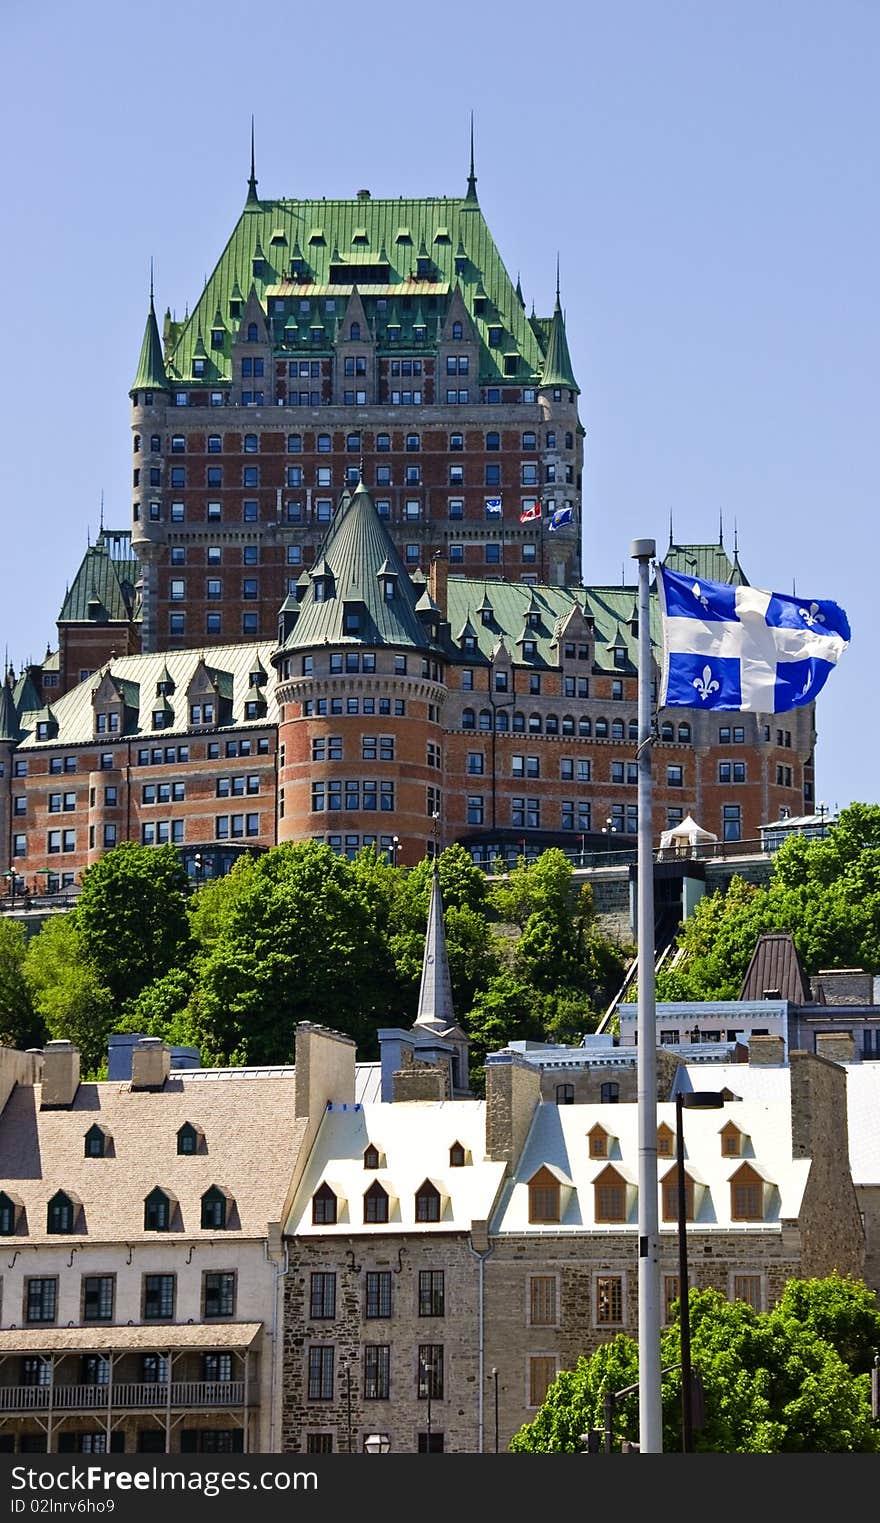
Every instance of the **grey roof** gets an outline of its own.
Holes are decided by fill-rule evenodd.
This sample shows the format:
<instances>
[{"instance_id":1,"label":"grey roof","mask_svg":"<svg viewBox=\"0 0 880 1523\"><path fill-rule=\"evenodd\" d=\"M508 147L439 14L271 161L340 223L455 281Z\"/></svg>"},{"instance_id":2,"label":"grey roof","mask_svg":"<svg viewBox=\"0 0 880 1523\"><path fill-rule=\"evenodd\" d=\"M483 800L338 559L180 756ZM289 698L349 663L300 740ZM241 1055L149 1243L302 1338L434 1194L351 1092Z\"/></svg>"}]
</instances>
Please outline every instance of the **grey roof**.
<instances>
[{"instance_id":1,"label":"grey roof","mask_svg":"<svg viewBox=\"0 0 880 1523\"><path fill-rule=\"evenodd\" d=\"M340 645L413 647L426 651L432 644L416 609L418 594L362 480L347 504L341 503L334 521L320 549L303 598L298 619L284 643L284 649L303 649L327 644ZM345 631L345 611L355 606L361 611L361 627L357 634ZM390 574L396 578L393 596L386 599L380 577ZM324 578L321 598L316 597L316 584Z\"/></svg>"},{"instance_id":2,"label":"grey roof","mask_svg":"<svg viewBox=\"0 0 880 1523\"><path fill-rule=\"evenodd\" d=\"M786 999L797 1004L809 1004L812 998L809 980L804 971L792 936L788 933L768 933L759 937L743 980L739 995L739 1000L763 1000L771 990L773 998Z\"/></svg>"},{"instance_id":3,"label":"grey roof","mask_svg":"<svg viewBox=\"0 0 880 1523\"><path fill-rule=\"evenodd\" d=\"M415 1027L439 1033L447 1030L455 1024L438 867L435 859L433 873L418 1006Z\"/></svg>"}]
</instances>

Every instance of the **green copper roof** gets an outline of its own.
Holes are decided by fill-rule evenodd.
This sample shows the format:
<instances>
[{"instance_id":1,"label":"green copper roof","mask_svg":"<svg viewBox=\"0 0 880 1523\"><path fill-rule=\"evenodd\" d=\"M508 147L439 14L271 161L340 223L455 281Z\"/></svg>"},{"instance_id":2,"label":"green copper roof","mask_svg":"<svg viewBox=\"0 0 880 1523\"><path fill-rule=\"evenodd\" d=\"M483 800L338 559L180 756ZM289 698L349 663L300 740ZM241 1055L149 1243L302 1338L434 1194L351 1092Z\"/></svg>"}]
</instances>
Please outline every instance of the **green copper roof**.
<instances>
[{"instance_id":1,"label":"green copper roof","mask_svg":"<svg viewBox=\"0 0 880 1523\"><path fill-rule=\"evenodd\" d=\"M580 392L574 377L561 306L558 295L550 326L541 384L545 386L557 386Z\"/></svg>"},{"instance_id":2,"label":"green copper roof","mask_svg":"<svg viewBox=\"0 0 880 1523\"><path fill-rule=\"evenodd\" d=\"M671 540L663 557L663 564L671 570L697 578L735 585L749 585L740 564L737 550L731 560L723 544L711 545L680 545Z\"/></svg>"},{"instance_id":3,"label":"green copper roof","mask_svg":"<svg viewBox=\"0 0 880 1523\"><path fill-rule=\"evenodd\" d=\"M168 328L168 375L190 378L198 333L209 330L218 306L230 328L223 349L211 350L219 378L231 378L230 342L244 313L230 314L230 302L242 301L241 292L254 286L268 318L275 348L310 346L309 326L318 322L328 327L343 314L350 291L357 283L369 323L375 326L381 347L389 320L402 324L396 349L409 342L418 299L433 343L437 318L443 319L456 278L460 281L463 298L482 341L481 379L503 381L501 353L488 347L488 327L501 324L511 336L510 351L520 355L519 378L538 378L545 367L543 331L529 322L476 200L465 198L420 199L280 200L248 203L189 318ZM290 279L290 249L304 248L309 271L306 280ZM433 280L416 279L416 248L431 249ZM138 374L137 386L158 385L141 377L150 371L153 352L145 337L145 352ZM454 249L465 244L468 252L468 270L456 277ZM473 301L480 281L487 295L485 310L474 318ZM302 327L294 343L287 323L292 314ZM389 313L394 298L412 298L408 307ZM256 248L264 251L259 274L252 273ZM352 248L355 231L369 242ZM399 241L400 227L406 227L411 241ZM379 298L388 302L385 313L375 309ZM326 302L335 302L335 312L327 312Z\"/></svg>"},{"instance_id":4,"label":"green copper roof","mask_svg":"<svg viewBox=\"0 0 880 1523\"><path fill-rule=\"evenodd\" d=\"M15 703L9 682L4 680L0 689L0 742L17 742L21 735Z\"/></svg>"},{"instance_id":5,"label":"green copper roof","mask_svg":"<svg viewBox=\"0 0 880 1523\"><path fill-rule=\"evenodd\" d=\"M139 604L136 589L140 567L132 551L130 531L102 530L95 545L88 549L64 601L59 617L59 623L112 622L129 622L139 616Z\"/></svg>"},{"instance_id":6,"label":"green copper roof","mask_svg":"<svg viewBox=\"0 0 880 1523\"><path fill-rule=\"evenodd\" d=\"M30 710L37 710L40 706L40 696L27 668L25 668L20 674L13 687L13 700L19 716Z\"/></svg>"},{"instance_id":7,"label":"green copper roof","mask_svg":"<svg viewBox=\"0 0 880 1523\"><path fill-rule=\"evenodd\" d=\"M326 644L339 645L414 647L426 651L432 643L416 610L420 590L414 587L366 488L360 481L347 506L341 506L308 576L309 584L301 604L299 616L284 645L284 649L304 649ZM345 613L358 612L361 626L357 631L345 630ZM394 583L393 594L386 598L383 582L390 577Z\"/></svg>"},{"instance_id":8,"label":"green copper roof","mask_svg":"<svg viewBox=\"0 0 880 1523\"><path fill-rule=\"evenodd\" d=\"M577 606L592 621L591 650L592 670L619 674L612 652L615 642L625 647L628 670L637 668L638 636L628 621L633 607L634 586L571 588L450 578L447 587L447 614L452 632L457 637L469 624L476 637L477 652L462 655L464 662L490 660L501 639L517 664L529 667L558 666L561 639L584 639L584 634L565 636L564 628ZM659 650L660 627L655 595L651 599L651 628L653 645ZM488 598L494 614L490 625L484 624L479 613ZM523 641L535 641L535 654L526 654ZM528 613L539 615L537 624L527 622Z\"/></svg>"},{"instance_id":9,"label":"green copper roof","mask_svg":"<svg viewBox=\"0 0 880 1523\"><path fill-rule=\"evenodd\" d=\"M163 358L162 349L154 306L151 299L136 375L129 391L134 392L141 389L167 391L169 386Z\"/></svg>"}]
</instances>

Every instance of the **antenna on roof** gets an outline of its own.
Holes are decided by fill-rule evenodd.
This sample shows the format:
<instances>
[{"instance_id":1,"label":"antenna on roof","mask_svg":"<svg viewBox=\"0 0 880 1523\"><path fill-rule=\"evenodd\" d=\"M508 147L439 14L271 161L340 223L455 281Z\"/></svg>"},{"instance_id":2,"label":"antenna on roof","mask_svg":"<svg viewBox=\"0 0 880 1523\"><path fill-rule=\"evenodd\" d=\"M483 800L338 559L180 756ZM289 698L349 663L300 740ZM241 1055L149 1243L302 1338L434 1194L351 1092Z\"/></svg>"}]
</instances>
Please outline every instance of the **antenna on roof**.
<instances>
[{"instance_id":1,"label":"antenna on roof","mask_svg":"<svg viewBox=\"0 0 880 1523\"><path fill-rule=\"evenodd\" d=\"M723 510L719 510L719 546L723 546Z\"/></svg>"},{"instance_id":2,"label":"antenna on roof","mask_svg":"<svg viewBox=\"0 0 880 1523\"><path fill-rule=\"evenodd\" d=\"M671 507L669 513L669 548L672 548L674 543L673 532L673 515Z\"/></svg>"},{"instance_id":3,"label":"antenna on roof","mask_svg":"<svg viewBox=\"0 0 880 1523\"><path fill-rule=\"evenodd\" d=\"M556 302L557 308L560 304L560 257L559 252L557 249L556 272Z\"/></svg>"},{"instance_id":4,"label":"antenna on roof","mask_svg":"<svg viewBox=\"0 0 880 1523\"><path fill-rule=\"evenodd\" d=\"M99 525L100 531L103 531L104 525L104 491L102 487L100 495L100 521Z\"/></svg>"}]
</instances>

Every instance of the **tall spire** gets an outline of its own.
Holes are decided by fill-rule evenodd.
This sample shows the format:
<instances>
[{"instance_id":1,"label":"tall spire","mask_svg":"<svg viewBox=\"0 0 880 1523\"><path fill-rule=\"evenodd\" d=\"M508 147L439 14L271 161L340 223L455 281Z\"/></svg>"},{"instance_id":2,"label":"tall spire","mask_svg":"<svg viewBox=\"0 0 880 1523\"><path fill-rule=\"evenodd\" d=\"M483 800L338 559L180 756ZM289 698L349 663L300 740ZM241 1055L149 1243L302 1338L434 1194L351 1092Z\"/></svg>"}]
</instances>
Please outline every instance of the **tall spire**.
<instances>
[{"instance_id":1,"label":"tall spire","mask_svg":"<svg viewBox=\"0 0 880 1523\"><path fill-rule=\"evenodd\" d=\"M257 180L255 174L254 118L252 114L251 123L251 145L250 174L248 184L248 192L246 202L246 206L259 206L259 200L257 194Z\"/></svg>"},{"instance_id":2,"label":"tall spire","mask_svg":"<svg viewBox=\"0 0 880 1523\"><path fill-rule=\"evenodd\" d=\"M151 258L150 273L150 299L149 308L136 375L130 390L130 395L141 389L168 391L169 387L165 366L154 303L153 276L153 267Z\"/></svg>"},{"instance_id":3,"label":"tall spire","mask_svg":"<svg viewBox=\"0 0 880 1523\"><path fill-rule=\"evenodd\" d=\"M565 329L565 325L560 298L559 267L559 258L557 254L557 276L555 309L551 320L541 382L542 387L556 387L565 388L576 393L580 391L574 376Z\"/></svg>"},{"instance_id":4,"label":"tall spire","mask_svg":"<svg viewBox=\"0 0 880 1523\"><path fill-rule=\"evenodd\" d=\"M723 510L719 510L719 546L723 546Z\"/></svg>"},{"instance_id":5,"label":"tall spire","mask_svg":"<svg viewBox=\"0 0 880 1523\"><path fill-rule=\"evenodd\" d=\"M673 519L673 513L670 507L669 514L669 548L671 549L674 544Z\"/></svg>"},{"instance_id":6,"label":"tall spire","mask_svg":"<svg viewBox=\"0 0 880 1523\"><path fill-rule=\"evenodd\" d=\"M474 114L471 110L470 119L470 162L466 198L469 201L477 201L476 180L474 161Z\"/></svg>"},{"instance_id":7,"label":"tall spire","mask_svg":"<svg viewBox=\"0 0 880 1523\"><path fill-rule=\"evenodd\" d=\"M439 878L438 859L434 857L431 890L417 1017L413 1027L436 1032L446 1031L455 1024Z\"/></svg>"},{"instance_id":8,"label":"tall spire","mask_svg":"<svg viewBox=\"0 0 880 1523\"><path fill-rule=\"evenodd\" d=\"M556 274L556 310L561 311L560 292L560 258L559 251L557 251Z\"/></svg>"},{"instance_id":9,"label":"tall spire","mask_svg":"<svg viewBox=\"0 0 880 1523\"><path fill-rule=\"evenodd\" d=\"M102 487L100 495L100 511L99 528L100 532L103 532L104 524L104 491Z\"/></svg>"}]
</instances>

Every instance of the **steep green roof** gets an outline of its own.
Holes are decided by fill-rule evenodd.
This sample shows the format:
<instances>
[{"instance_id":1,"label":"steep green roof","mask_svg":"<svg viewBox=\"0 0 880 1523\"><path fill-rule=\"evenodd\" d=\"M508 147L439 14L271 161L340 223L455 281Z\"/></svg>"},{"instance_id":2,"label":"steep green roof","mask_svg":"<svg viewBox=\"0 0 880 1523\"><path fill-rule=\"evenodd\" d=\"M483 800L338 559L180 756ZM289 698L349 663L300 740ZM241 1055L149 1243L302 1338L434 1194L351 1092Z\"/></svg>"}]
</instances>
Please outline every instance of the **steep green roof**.
<instances>
[{"instance_id":1,"label":"steep green roof","mask_svg":"<svg viewBox=\"0 0 880 1523\"><path fill-rule=\"evenodd\" d=\"M348 505L341 506L308 575L309 584L300 607L299 616L283 647L286 651L323 645L391 646L429 650L431 642L416 610L421 590L414 586L363 482L359 482ZM346 610L360 613L360 629L356 632L345 630ZM383 581L390 576L395 583L392 597L385 597Z\"/></svg>"},{"instance_id":2,"label":"steep green roof","mask_svg":"<svg viewBox=\"0 0 880 1523\"><path fill-rule=\"evenodd\" d=\"M579 392L573 371L567 340L564 320L558 294L555 309L550 323L549 332L541 382L542 386L557 386Z\"/></svg>"},{"instance_id":3,"label":"steep green roof","mask_svg":"<svg viewBox=\"0 0 880 1523\"><path fill-rule=\"evenodd\" d=\"M13 697L17 713L20 717L27 711L40 709L40 696L28 670L24 669L20 674L12 689Z\"/></svg>"},{"instance_id":4,"label":"steep green roof","mask_svg":"<svg viewBox=\"0 0 880 1523\"><path fill-rule=\"evenodd\" d=\"M0 689L0 742L16 742L20 739L21 735L13 693L8 681L4 680Z\"/></svg>"},{"instance_id":5,"label":"steep green roof","mask_svg":"<svg viewBox=\"0 0 880 1523\"><path fill-rule=\"evenodd\" d=\"M167 391L169 388L154 305L151 298L136 374L129 391L133 392L144 389L149 390Z\"/></svg>"},{"instance_id":6,"label":"steep green roof","mask_svg":"<svg viewBox=\"0 0 880 1523\"><path fill-rule=\"evenodd\" d=\"M313 322L329 325L342 314L353 285L357 285L381 349L388 321L399 322L402 334L394 349L412 342L412 329L418 316L428 323L427 342L433 343L456 280L482 341L481 379L503 381L501 353L488 347L488 327L501 324L512 337L508 351L520 355L519 379L539 377L545 365L544 346L525 313L476 200L465 198L248 201L197 303L184 323L169 325L168 376L190 378L198 333L210 330L218 307L230 329L223 348L210 352L219 377L231 378L230 345L240 319L231 315L229 306L253 285L268 316L275 348L312 347L308 329ZM434 279L416 278L416 248L429 248ZM306 265L305 277L290 279L291 249L300 249ZM488 298L483 313L473 318L473 300L481 281ZM468 262L464 272L456 273L456 247L467 246ZM409 307L390 310L396 298L413 297ZM294 342L287 324L293 315L301 329ZM143 356L137 386L157 385L140 377L145 368ZM387 301L387 311L376 310L377 300ZM326 301L335 301L335 313L326 311ZM401 228L409 235L400 241Z\"/></svg>"},{"instance_id":7,"label":"steep green roof","mask_svg":"<svg viewBox=\"0 0 880 1523\"><path fill-rule=\"evenodd\" d=\"M740 564L737 549L732 560L722 543L714 545L680 545L671 540L663 557L663 565L674 571L697 578L735 585L749 585Z\"/></svg>"},{"instance_id":8,"label":"steep green roof","mask_svg":"<svg viewBox=\"0 0 880 1523\"><path fill-rule=\"evenodd\" d=\"M114 622L128 622L140 616L136 586L139 575L139 564L131 549L131 531L101 530L95 545L88 548L72 584L66 595L59 617L59 623Z\"/></svg>"}]
</instances>

